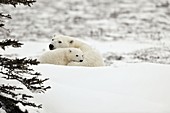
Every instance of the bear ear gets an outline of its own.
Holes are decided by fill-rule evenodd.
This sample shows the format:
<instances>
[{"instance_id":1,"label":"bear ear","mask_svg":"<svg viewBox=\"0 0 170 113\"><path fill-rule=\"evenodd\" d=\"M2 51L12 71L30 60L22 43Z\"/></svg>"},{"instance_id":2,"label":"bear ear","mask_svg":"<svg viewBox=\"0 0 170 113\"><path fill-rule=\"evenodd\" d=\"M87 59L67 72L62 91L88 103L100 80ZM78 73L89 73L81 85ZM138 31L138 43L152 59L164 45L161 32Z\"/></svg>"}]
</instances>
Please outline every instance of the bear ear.
<instances>
[{"instance_id":1,"label":"bear ear","mask_svg":"<svg viewBox=\"0 0 170 113\"><path fill-rule=\"evenodd\" d=\"M72 40L68 43L72 44L74 41Z\"/></svg>"},{"instance_id":2,"label":"bear ear","mask_svg":"<svg viewBox=\"0 0 170 113\"><path fill-rule=\"evenodd\" d=\"M71 53L72 52L69 48L69 52Z\"/></svg>"}]
</instances>

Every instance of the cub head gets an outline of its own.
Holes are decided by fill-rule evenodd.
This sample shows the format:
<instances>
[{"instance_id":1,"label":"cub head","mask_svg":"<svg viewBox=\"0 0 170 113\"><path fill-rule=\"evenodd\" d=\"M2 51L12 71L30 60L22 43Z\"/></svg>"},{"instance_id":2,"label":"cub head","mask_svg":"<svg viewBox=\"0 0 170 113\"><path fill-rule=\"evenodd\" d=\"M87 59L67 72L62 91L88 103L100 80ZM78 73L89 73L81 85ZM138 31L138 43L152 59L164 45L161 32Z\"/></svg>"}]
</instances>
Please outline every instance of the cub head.
<instances>
[{"instance_id":1,"label":"cub head","mask_svg":"<svg viewBox=\"0 0 170 113\"><path fill-rule=\"evenodd\" d=\"M49 45L49 49L51 50L59 48L67 48L72 47L72 46L74 42L73 38L68 36L60 35L54 35L52 38L51 43Z\"/></svg>"},{"instance_id":2,"label":"cub head","mask_svg":"<svg viewBox=\"0 0 170 113\"><path fill-rule=\"evenodd\" d=\"M67 58L69 62L83 62L84 58L83 52L79 49L75 48L69 48L66 54L67 54Z\"/></svg>"}]
</instances>

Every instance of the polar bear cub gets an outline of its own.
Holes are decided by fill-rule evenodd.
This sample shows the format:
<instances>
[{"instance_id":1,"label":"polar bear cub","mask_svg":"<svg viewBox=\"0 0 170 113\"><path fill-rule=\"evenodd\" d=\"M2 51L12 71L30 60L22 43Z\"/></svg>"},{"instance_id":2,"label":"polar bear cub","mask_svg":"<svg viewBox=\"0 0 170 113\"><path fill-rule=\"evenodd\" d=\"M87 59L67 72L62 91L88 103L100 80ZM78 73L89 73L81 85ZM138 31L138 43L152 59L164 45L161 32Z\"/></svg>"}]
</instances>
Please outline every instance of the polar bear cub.
<instances>
[{"instance_id":1,"label":"polar bear cub","mask_svg":"<svg viewBox=\"0 0 170 113\"><path fill-rule=\"evenodd\" d=\"M66 65L71 62L83 62L84 56L83 57L83 53L80 49L74 48L59 48L61 49L57 49L49 51L48 51L42 54L39 58L40 63L52 64L61 65Z\"/></svg>"},{"instance_id":2,"label":"polar bear cub","mask_svg":"<svg viewBox=\"0 0 170 113\"><path fill-rule=\"evenodd\" d=\"M104 66L104 62L102 57L100 53L96 50L84 42L72 37L61 35L54 35L52 38L51 44L49 45L49 49L52 50L60 48L78 48L83 52L84 56L84 58L83 62L71 62L67 65L74 66L86 66L93 67Z\"/></svg>"}]
</instances>

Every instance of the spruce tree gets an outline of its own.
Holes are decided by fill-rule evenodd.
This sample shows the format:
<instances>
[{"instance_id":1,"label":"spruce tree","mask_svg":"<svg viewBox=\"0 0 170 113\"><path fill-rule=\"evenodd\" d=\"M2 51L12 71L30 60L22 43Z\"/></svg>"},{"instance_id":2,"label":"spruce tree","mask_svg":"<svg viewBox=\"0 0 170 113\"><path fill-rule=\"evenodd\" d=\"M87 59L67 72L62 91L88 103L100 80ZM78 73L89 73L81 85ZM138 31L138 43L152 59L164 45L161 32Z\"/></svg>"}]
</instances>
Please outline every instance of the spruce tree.
<instances>
[{"instance_id":1,"label":"spruce tree","mask_svg":"<svg viewBox=\"0 0 170 113\"><path fill-rule=\"evenodd\" d=\"M33 98L34 97L28 94L25 94L23 87L28 89L29 91L34 92L34 91L43 92L50 88L49 86L45 87L43 84L47 79L39 79L39 75L40 77L42 75L38 72L36 72L31 68L29 67L32 65L38 65L39 63L35 58L35 60L24 58L9 58L4 56L0 54L0 81L10 81L8 82L0 83L0 108L4 109L6 112L7 113L28 113L28 111L21 111L19 107L15 104L21 103L24 106L30 106L34 107L41 108L41 105L37 105L36 103L32 102L29 101L30 98ZM30 6L35 2L37 2L34 0L0 0L0 5L6 4L11 5L13 5L15 7L20 4ZM1 49L5 50L7 46L17 47L21 47L23 44L16 40L9 39L5 39L7 40L0 41L0 45ZM0 13L0 30L7 33L9 31L3 26L5 26L4 21L4 19L10 19L12 18L10 14L6 14ZM11 80L14 81L16 81L22 84L23 86L24 87L18 86L10 84Z\"/></svg>"}]
</instances>

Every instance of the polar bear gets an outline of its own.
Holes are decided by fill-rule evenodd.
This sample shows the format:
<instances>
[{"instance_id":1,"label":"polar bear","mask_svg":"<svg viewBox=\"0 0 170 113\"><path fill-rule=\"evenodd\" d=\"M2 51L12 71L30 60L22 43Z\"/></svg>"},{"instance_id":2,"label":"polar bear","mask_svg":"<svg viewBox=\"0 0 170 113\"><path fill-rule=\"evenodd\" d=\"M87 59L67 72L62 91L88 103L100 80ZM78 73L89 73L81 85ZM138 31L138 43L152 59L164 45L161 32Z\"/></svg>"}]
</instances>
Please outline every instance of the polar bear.
<instances>
[{"instance_id":1,"label":"polar bear","mask_svg":"<svg viewBox=\"0 0 170 113\"><path fill-rule=\"evenodd\" d=\"M61 35L54 35L52 38L52 40L49 46L49 49L52 50L60 48L70 48L68 47L78 48L82 51L84 55L84 59L83 62L71 62L67 65L74 66L86 66L93 67L104 66L104 62L102 57L100 53L96 50L84 42L72 37Z\"/></svg>"},{"instance_id":2,"label":"polar bear","mask_svg":"<svg viewBox=\"0 0 170 113\"><path fill-rule=\"evenodd\" d=\"M83 57L83 53L80 49L74 48L58 48L60 49L56 49L54 50L48 51L42 54L39 58L40 63L52 64L61 65L66 65L71 62L83 62L84 56Z\"/></svg>"}]
</instances>

